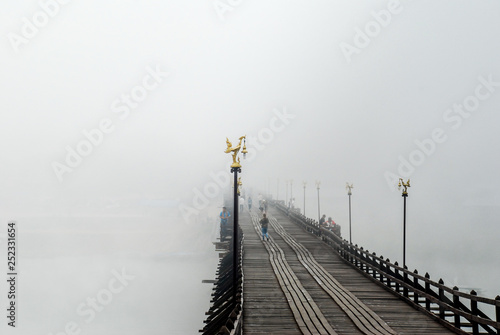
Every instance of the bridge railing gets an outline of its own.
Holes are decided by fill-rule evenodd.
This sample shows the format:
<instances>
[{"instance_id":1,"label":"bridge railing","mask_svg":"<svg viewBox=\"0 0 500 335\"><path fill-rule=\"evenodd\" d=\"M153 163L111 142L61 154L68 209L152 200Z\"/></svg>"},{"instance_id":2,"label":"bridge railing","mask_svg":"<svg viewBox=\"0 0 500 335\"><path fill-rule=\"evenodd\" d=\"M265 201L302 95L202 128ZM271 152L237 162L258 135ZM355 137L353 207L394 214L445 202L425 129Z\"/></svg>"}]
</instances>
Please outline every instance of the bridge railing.
<instances>
[{"instance_id":1,"label":"bridge railing","mask_svg":"<svg viewBox=\"0 0 500 335\"><path fill-rule=\"evenodd\" d=\"M244 237L241 229L238 225L238 244L237 276L238 280L236 289L237 291L235 302L233 298L233 256L232 243L226 243L227 249L220 260L216 274L217 278L214 284L211 302L211 306L205 314L209 317L204 321L205 325L199 332L205 335L227 334L234 335L240 335L242 332L242 316L243 294L243 282L244 278L242 268L243 241ZM221 241L226 240L232 235L232 222L224 231L226 235L221 235Z\"/></svg>"},{"instance_id":2,"label":"bridge railing","mask_svg":"<svg viewBox=\"0 0 500 335\"><path fill-rule=\"evenodd\" d=\"M327 244L337 251L344 260L356 268L366 276L420 310L426 313L447 327L459 333L466 334L500 334L500 295L493 299L476 296L477 294L473 289L470 293L460 292L457 286L452 288L445 286L442 278L437 282L431 280L428 273L421 277L417 270L409 271L407 267L400 267L397 262L393 263L389 260L370 252L350 243L331 231L320 227L317 222L298 213L290 211L281 203L275 203L276 207L287 214L293 220L309 232L319 237ZM495 321L482 311L490 311Z\"/></svg>"}]
</instances>

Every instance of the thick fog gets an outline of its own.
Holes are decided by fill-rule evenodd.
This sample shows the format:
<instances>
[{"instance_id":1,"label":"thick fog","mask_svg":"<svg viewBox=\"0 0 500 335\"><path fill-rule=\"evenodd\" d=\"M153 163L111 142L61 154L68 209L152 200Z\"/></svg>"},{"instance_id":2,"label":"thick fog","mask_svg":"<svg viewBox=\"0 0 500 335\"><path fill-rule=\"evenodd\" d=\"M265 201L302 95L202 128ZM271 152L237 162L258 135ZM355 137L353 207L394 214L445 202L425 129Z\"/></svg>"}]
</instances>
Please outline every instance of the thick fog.
<instances>
[{"instance_id":1,"label":"thick fog","mask_svg":"<svg viewBox=\"0 0 500 335\"><path fill-rule=\"evenodd\" d=\"M490 299L500 294L498 246L500 205L499 153L500 57L500 4L496 1L244 1L240 0L178 1L84 1L43 0L3 2L0 6L1 107L0 138L0 237L3 277L7 277L7 223L17 221L17 329L10 327L2 313L2 334L142 334L191 334L201 329L210 298L211 285L201 284L201 279L214 279L218 257L212 244L217 238L217 218L223 194L231 189L226 137L234 145L246 134L247 159L241 160L243 189L246 195L268 194L276 199L295 198L295 206L301 208L310 217L318 219L318 180L320 211L341 224L343 237L349 238L347 182L352 183L352 242L394 261L402 262L403 200L397 186L398 178L408 179L406 257L408 267L469 291L472 287ZM9 305L7 281L0 281L0 306Z\"/></svg>"}]
</instances>

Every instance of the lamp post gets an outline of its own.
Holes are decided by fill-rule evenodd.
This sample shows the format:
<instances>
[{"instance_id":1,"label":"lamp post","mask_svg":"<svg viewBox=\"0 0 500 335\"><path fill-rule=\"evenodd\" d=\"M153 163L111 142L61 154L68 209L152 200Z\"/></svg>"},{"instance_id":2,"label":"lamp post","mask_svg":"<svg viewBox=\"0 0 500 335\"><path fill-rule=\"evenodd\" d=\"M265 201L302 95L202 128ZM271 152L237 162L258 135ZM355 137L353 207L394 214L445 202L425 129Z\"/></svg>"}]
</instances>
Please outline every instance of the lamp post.
<instances>
[{"instance_id":1,"label":"lamp post","mask_svg":"<svg viewBox=\"0 0 500 335\"><path fill-rule=\"evenodd\" d=\"M306 215L305 210L305 202L306 204L305 195L306 183L307 182L303 181L304 196L303 197L303 213L304 217Z\"/></svg>"},{"instance_id":2,"label":"lamp post","mask_svg":"<svg viewBox=\"0 0 500 335\"><path fill-rule=\"evenodd\" d=\"M352 239L351 222L351 199L353 184L346 183L346 190L348 190L349 206L349 241L351 245L352 243Z\"/></svg>"},{"instance_id":3,"label":"lamp post","mask_svg":"<svg viewBox=\"0 0 500 335\"><path fill-rule=\"evenodd\" d=\"M292 198L293 200L293 179L291 179L290 182L290 207L293 207Z\"/></svg>"},{"instance_id":4,"label":"lamp post","mask_svg":"<svg viewBox=\"0 0 500 335\"><path fill-rule=\"evenodd\" d=\"M272 198L271 191L271 180L272 179L268 178L268 183L267 187L268 191L268 195L271 199Z\"/></svg>"},{"instance_id":5,"label":"lamp post","mask_svg":"<svg viewBox=\"0 0 500 335\"><path fill-rule=\"evenodd\" d=\"M288 208L288 180L285 180L285 192L286 190L285 195L285 207Z\"/></svg>"},{"instance_id":6,"label":"lamp post","mask_svg":"<svg viewBox=\"0 0 500 335\"><path fill-rule=\"evenodd\" d=\"M320 221L320 198L319 194L320 186L320 181L316 181L317 192L318 198L318 224Z\"/></svg>"},{"instance_id":7,"label":"lamp post","mask_svg":"<svg viewBox=\"0 0 500 335\"><path fill-rule=\"evenodd\" d=\"M237 281L238 283L237 274L238 248L238 183L238 172L241 172L240 160L237 156L240 149L243 140L243 148L242 152L245 159L245 157L247 152L246 147L246 136L239 137L239 142L236 147L232 147L232 143L226 138L226 142L227 146L225 153L232 153L233 162L230 167L231 167L231 171L234 175L234 180L233 219L233 302L236 307L237 301Z\"/></svg>"},{"instance_id":8,"label":"lamp post","mask_svg":"<svg viewBox=\"0 0 500 335\"><path fill-rule=\"evenodd\" d=\"M276 201L279 201L279 177L277 180L277 188Z\"/></svg>"},{"instance_id":9,"label":"lamp post","mask_svg":"<svg viewBox=\"0 0 500 335\"><path fill-rule=\"evenodd\" d=\"M399 178L398 188L400 191L402 187L403 188L402 195L404 202L403 224L403 269L406 265L406 199L408 196L407 188L410 187L410 180L408 179L406 183L404 182L402 178Z\"/></svg>"}]
</instances>

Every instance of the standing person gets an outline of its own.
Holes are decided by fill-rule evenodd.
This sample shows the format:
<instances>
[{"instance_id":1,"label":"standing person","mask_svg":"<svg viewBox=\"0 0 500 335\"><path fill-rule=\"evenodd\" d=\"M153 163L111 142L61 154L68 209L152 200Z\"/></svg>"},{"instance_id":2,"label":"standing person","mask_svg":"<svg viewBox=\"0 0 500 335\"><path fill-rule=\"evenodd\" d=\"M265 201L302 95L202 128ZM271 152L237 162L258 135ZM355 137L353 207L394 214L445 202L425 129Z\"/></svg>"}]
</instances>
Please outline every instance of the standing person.
<instances>
[{"instance_id":1,"label":"standing person","mask_svg":"<svg viewBox=\"0 0 500 335\"><path fill-rule=\"evenodd\" d=\"M229 210L228 212L225 206L224 208L223 206L222 211L219 216L220 217L221 233L221 234L225 236L226 234L228 224L228 220L231 216L229 212Z\"/></svg>"},{"instance_id":2,"label":"standing person","mask_svg":"<svg viewBox=\"0 0 500 335\"><path fill-rule=\"evenodd\" d=\"M240 211L243 212L244 204L245 200L243 196L240 196L239 202L240 204Z\"/></svg>"},{"instance_id":3,"label":"standing person","mask_svg":"<svg viewBox=\"0 0 500 335\"><path fill-rule=\"evenodd\" d=\"M325 224L326 216L324 213L319 222L319 226L324 226Z\"/></svg>"},{"instance_id":4,"label":"standing person","mask_svg":"<svg viewBox=\"0 0 500 335\"><path fill-rule=\"evenodd\" d=\"M269 242L268 228L269 221L264 212L263 217L263 218L259 221L261 225L262 237L262 238L264 241L266 237Z\"/></svg>"},{"instance_id":5,"label":"standing person","mask_svg":"<svg viewBox=\"0 0 500 335\"><path fill-rule=\"evenodd\" d=\"M259 204L259 208L263 206L262 205L263 198L261 193L259 193L258 198Z\"/></svg>"},{"instance_id":6,"label":"standing person","mask_svg":"<svg viewBox=\"0 0 500 335\"><path fill-rule=\"evenodd\" d=\"M252 199L249 195L248 201L248 205L249 211L251 211L252 203Z\"/></svg>"},{"instance_id":7,"label":"standing person","mask_svg":"<svg viewBox=\"0 0 500 335\"><path fill-rule=\"evenodd\" d=\"M268 205L268 204L266 200L263 200L262 205L264 214L265 213L267 213Z\"/></svg>"},{"instance_id":8,"label":"standing person","mask_svg":"<svg viewBox=\"0 0 500 335\"><path fill-rule=\"evenodd\" d=\"M326 222L326 227L331 230L332 229L336 226L336 224L330 216Z\"/></svg>"}]
</instances>

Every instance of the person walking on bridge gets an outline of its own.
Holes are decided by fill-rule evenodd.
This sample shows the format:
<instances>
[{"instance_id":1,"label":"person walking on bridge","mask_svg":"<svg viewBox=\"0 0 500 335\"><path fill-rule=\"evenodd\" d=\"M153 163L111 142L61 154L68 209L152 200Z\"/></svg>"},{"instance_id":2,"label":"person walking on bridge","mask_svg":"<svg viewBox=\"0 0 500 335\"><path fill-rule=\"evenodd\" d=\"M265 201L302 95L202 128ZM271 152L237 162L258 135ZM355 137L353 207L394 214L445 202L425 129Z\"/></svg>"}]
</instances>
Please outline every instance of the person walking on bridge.
<instances>
[{"instance_id":1,"label":"person walking on bridge","mask_svg":"<svg viewBox=\"0 0 500 335\"><path fill-rule=\"evenodd\" d=\"M266 214L268 209L268 204L266 200L264 200L262 201L263 213Z\"/></svg>"},{"instance_id":2,"label":"person walking on bridge","mask_svg":"<svg viewBox=\"0 0 500 335\"><path fill-rule=\"evenodd\" d=\"M330 229L332 229L336 227L336 224L331 217L328 217L328 220L326 222L326 227Z\"/></svg>"},{"instance_id":3,"label":"person walking on bridge","mask_svg":"<svg viewBox=\"0 0 500 335\"><path fill-rule=\"evenodd\" d=\"M243 212L244 208L244 206L245 200L243 196L240 196L239 201L240 207L240 211Z\"/></svg>"},{"instance_id":4,"label":"person walking on bridge","mask_svg":"<svg viewBox=\"0 0 500 335\"><path fill-rule=\"evenodd\" d=\"M269 242L268 228L269 221L268 217L267 219L265 212L263 215L263 218L259 221L261 225L262 237L262 238L264 241L266 237Z\"/></svg>"},{"instance_id":5,"label":"person walking on bridge","mask_svg":"<svg viewBox=\"0 0 500 335\"><path fill-rule=\"evenodd\" d=\"M231 216L229 212L227 210L225 206L224 208L223 206L222 211L219 216L220 216L221 235L226 235L228 223L228 220Z\"/></svg>"},{"instance_id":6,"label":"person walking on bridge","mask_svg":"<svg viewBox=\"0 0 500 335\"><path fill-rule=\"evenodd\" d=\"M325 226L326 219L326 215L324 213L323 215L320 219L319 222L319 226L321 227Z\"/></svg>"}]
</instances>

